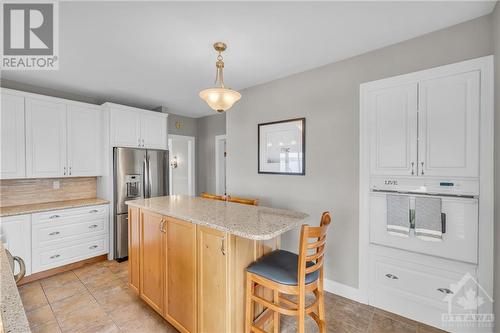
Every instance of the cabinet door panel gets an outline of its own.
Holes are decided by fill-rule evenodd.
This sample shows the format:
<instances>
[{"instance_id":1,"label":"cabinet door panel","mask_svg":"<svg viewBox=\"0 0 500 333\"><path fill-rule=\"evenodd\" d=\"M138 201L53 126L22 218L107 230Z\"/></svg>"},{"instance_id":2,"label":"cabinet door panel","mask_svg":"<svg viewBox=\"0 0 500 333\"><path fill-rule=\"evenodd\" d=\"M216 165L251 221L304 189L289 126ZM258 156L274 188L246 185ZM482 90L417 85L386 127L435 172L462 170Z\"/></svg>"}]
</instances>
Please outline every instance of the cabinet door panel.
<instances>
[{"instance_id":1,"label":"cabinet door panel","mask_svg":"<svg viewBox=\"0 0 500 333\"><path fill-rule=\"evenodd\" d=\"M196 332L196 225L191 223L170 218L166 218L167 257L166 264L167 265L165 314L168 319L173 321L185 330L189 332Z\"/></svg>"},{"instance_id":2,"label":"cabinet door panel","mask_svg":"<svg viewBox=\"0 0 500 333\"><path fill-rule=\"evenodd\" d=\"M128 214L128 229L129 237L128 256L129 284L132 289L137 293L139 293L140 285L140 222L139 209L134 207L129 207Z\"/></svg>"},{"instance_id":3,"label":"cabinet door panel","mask_svg":"<svg viewBox=\"0 0 500 333\"><path fill-rule=\"evenodd\" d=\"M438 176L477 177L479 172L479 122L480 100L479 72L476 71L427 80L420 83L419 120L419 175Z\"/></svg>"},{"instance_id":4,"label":"cabinet door panel","mask_svg":"<svg viewBox=\"0 0 500 333\"><path fill-rule=\"evenodd\" d=\"M154 310L163 315L164 309L164 280L165 276L164 267L165 258L164 251L165 250L163 233L160 229L163 219L161 215L146 211L141 211L140 252L140 295Z\"/></svg>"},{"instance_id":5,"label":"cabinet door panel","mask_svg":"<svg viewBox=\"0 0 500 333\"><path fill-rule=\"evenodd\" d=\"M31 259L32 255L31 250L31 215L19 215L16 216L0 218L0 228L1 240L3 243L5 248L9 250L13 256L17 256L24 260L26 268L26 275L31 275ZM14 274L19 273L19 268L16 263L14 271Z\"/></svg>"},{"instance_id":6,"label":"cabinet door panel","mask_svg":"<svg viewBox=\"0 0 500 333\"><path fill-rule=\"evenodd\" d=\"M141 115L141 136L145 148L162 149L167 149L167 120L164 114L160 114L153 112L149 112Z\"/></svg>"},{"instance_id":7,"label":"cabinet door panel","mask_svg":"<svg viewBox=\"0 0 500 333\"><path fill-rule=\"evenodd\" d=\"M228 266L227 257L222 251L225 244L225 233L209 228L198 226L198 327L198 331L203 332L228 332L227 317L229 309L227 306L229 301L227 294L228 273L227 272Z\"/></svg>"},{"instance_id":8,"label":"cabinet door panel","mask_svg":"<svg viewBox=\"0 0 500 333\"><path fill-rule=\"evenodd\" d=\"M2 91L1 106L1 118L0 122L1 128L1 154L0 179L18 178L26 177L25 160L25 122L24 99L23 97L7 94Z\"/></svg>"},{"instance_id":9,"label":"cabinet door panel","mask_svg":"<svg viewBox=\"0 0 500 333\"><path fill-rule=\"evenodd\" d=\"M405 85L375 90L368 93L367 106L370 114L371 138L370 154L371 172L372 175L399 175L410 176L416 174L417 152L417 84L414 83Z\"/></svg>"},{"instance_id":10,"label":"cabinet door panel","mask_svg":"<svg viewBox=\"0 0 500 333\"><path fill-rule=\"evenodd\" d=\"M68 106L68 159L69 175L74 176L97 176L101 174L100 170L101 162L101 147L102 143L101 136L101 124L100 111L95 109L73 106Z\"/></svg>"},{"instance_id":11,"label":"cabinet door panel","mask_svg":"<svg viewBox=\"0 0 500 333\"><path fill-rule=\"evenodd\" d=\"M65 171L67 161L66 146L66 105L58 102L49 101L26 98L26 139L27 177L58 177L66 175Z\"/></svg>"},{"instance_id":12,"label":"cabinet door panel","mask_svg":"<svg viewBox=\"0 0 500 333\"><path fill-rule=\"evenodd\" d=\"M112 146L119 147L140 147L140 113L136 111L124 109L111 109L111 138Z\"/></svg>"}]
</instances>

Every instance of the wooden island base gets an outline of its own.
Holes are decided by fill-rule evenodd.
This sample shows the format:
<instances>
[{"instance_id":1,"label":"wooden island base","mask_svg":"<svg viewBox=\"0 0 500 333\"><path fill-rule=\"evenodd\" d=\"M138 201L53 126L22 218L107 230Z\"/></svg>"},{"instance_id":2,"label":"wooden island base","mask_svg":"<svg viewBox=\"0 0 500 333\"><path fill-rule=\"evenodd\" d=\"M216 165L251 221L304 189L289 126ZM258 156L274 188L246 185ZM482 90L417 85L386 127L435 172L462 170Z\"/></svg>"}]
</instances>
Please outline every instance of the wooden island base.
<instances>
[{"instance_id":1,"label":"wooden island base","mask_svg":"<svg viewBox=\"0 0 500 333\"><path fill-rule=\"evenodd\" d=\"M264 254L280 247L280 236L267 241L253 240L240 237L211 228L195 224L155 213L142 208L129 206L129 284L134 291L157 312L181 332L221 332L244 332L245 268ZM255 313L262 313L262 308L256 309ZM273 295L262 295L267 298Z\"/></svg>"}]
</instances>

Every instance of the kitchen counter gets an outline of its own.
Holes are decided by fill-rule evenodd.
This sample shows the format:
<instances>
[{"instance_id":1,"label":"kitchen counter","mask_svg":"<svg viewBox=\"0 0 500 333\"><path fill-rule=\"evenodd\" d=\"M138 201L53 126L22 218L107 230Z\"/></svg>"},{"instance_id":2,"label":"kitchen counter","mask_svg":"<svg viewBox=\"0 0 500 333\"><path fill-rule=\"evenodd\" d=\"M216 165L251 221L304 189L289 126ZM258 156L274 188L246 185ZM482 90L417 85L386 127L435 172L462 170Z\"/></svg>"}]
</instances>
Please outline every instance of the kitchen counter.
<instances>
[{"instance_id":1,"label":"kitchen counter","mask_svg":"<svg viewBox=\"0 0 500 333\"><path fill-rule=\"evenodd\" d=\"M151 211L163 215L168 216L211 228L245 238L255 240L267 240L272 239L300 225L308 218L308 214L287 210L277 209L260 206L254 206L228 202L181 195L175 195L171 196L157 197L152 198L127 201L126 204Z\"/></svg>"},{"instance_id":2,"label":"kitchen counter","mask_svg":"<svg viewBox=\"0 0 500 333\"><path fill-rule=\"evenodd\" d=\"M21 299L17 288L3 244L0 241L0 307L1 315L0 332L2 327L4 333L24 332L31 332Z\"/></svg>"},{"instance_id":3,"label":"kitchen counter","mask_svg":"<svg viewBox=\"0 0 500 333\"><path fill-rule=\"evenodd\" d=\"M17 215L28 214L55 210L73 208L106 204L110 202L104 199L96 198L90 199L81 199L51 202L35 204L20 205L16 206L0 207L0 217L12 216Z\"/></svg>"}]
</instances>

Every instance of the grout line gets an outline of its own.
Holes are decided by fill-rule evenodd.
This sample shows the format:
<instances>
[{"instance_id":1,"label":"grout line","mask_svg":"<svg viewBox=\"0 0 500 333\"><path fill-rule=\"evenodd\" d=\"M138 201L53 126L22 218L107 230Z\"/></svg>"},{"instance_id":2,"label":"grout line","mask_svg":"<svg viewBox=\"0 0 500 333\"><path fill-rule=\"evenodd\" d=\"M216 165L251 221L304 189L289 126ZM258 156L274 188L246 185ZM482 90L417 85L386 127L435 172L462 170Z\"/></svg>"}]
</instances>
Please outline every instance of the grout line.
<instances>
[{"instance_id":1,"label":"grout line","mask_svg":"<svg viewBox=\"0 0 500 333\"><path fill-rule=\"evenodd\" d=\"M57 325L58 326L60 331L63 332L61 325L61 324L58 319L52 307L51 301L50 303L46 294L45 290L43 286L40 281L46 280L44 279L41 280L37 282L40 284L40 289L41 287L43 294L44 292L44 297L46 298L47 304L48 305L55 320Z\"/></svg>"}]
</instances>

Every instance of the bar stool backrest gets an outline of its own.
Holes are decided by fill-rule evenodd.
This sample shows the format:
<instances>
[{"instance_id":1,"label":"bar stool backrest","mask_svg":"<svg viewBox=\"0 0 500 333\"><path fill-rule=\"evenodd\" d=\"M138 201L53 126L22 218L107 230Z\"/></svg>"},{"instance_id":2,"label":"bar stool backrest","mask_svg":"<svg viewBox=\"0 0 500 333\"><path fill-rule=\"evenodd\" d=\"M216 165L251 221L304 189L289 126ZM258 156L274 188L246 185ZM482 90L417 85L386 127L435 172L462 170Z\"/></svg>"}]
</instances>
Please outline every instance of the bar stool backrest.
<instances>
[{"instance_id":1,"label":"bar stool backrest","mask_svg":"<svg viewBox=\"0 0 500 333\"><path fill-rule=\"evenodd\" d=\"M259 202L259 200L257 199L253 199L241 198L237 197L227 196L227 201L232 202L244 204L257 206Z\"/></svg>"},{"instance_id":2,"label":"bar stool backrest","mask_svg":"<svg viewBox=\"0 0 500 333\"><path fill-rule=\"evenodd\" d=\"M226 198L224 196L212 194L204 192L203 191L200 195L200 197L208 199L224 201L226 201Z\"/></svg>"}]
</instances>

